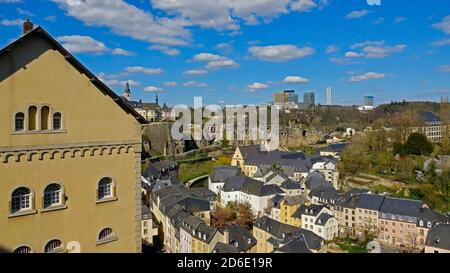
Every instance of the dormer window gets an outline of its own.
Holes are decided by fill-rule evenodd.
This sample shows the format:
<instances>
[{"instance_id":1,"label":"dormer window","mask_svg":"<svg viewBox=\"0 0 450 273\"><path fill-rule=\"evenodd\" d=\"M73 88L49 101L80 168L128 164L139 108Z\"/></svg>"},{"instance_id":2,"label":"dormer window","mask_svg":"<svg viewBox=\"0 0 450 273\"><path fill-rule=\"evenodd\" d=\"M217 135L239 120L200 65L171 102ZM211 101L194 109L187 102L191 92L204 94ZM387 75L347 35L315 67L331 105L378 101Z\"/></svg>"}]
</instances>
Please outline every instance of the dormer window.
<instances>
[{"instance_id":1,"label":"dormer window","mask_svg":"<svg viewBox=\"0 0 450 273\"><path fill-rule=\"evenodd\" d=\"M428 222L427 225L428 228L432 228L432 223L430 222Z\"/></svg>"},{"instance_id":2,"label":"dormer window","mask_svg":"<svg viewBox=\"0 0 450 273\"><path fill-rule=\"evenodd\" d=\"M424 224L424 222L422 220L419 222L419 224L422 228Z\"/></svg>"}]
</instances>

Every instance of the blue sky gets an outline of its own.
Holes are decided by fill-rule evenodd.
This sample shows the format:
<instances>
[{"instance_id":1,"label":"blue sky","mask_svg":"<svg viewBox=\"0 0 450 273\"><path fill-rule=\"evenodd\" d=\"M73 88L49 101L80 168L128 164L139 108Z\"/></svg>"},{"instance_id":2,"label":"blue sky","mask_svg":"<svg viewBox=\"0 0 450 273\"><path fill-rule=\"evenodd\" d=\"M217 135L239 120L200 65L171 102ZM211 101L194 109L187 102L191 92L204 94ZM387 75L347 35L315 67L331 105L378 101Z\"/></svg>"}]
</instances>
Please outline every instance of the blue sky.
<instances>
[{"instance_id":1,"label":"blue sky","mask_svg":"<svg viewBox=\"0 0 450 273\"><path fill-rule=\"evenodd\" d=\"M381 6L369 6L365 0L123 0L0 0L0 46L4 46L20 35L21 21L28 17L55 37L84 64L118 93L122 93L124 80L132 82L133 98L151 102L158 92L161 101L170 104L193 104L193 96L202 96L205 104L256 104L270 101L273 92L294 88L301 96L304 92L315 91L318 103L325 103L326 87L333 86L334 104L350 105L361 104L364 95L374 95L377 104L397 100L439 100L441 96L450 96L450 6L447 0L381 0Z\"/></svg>"}]
</instances>

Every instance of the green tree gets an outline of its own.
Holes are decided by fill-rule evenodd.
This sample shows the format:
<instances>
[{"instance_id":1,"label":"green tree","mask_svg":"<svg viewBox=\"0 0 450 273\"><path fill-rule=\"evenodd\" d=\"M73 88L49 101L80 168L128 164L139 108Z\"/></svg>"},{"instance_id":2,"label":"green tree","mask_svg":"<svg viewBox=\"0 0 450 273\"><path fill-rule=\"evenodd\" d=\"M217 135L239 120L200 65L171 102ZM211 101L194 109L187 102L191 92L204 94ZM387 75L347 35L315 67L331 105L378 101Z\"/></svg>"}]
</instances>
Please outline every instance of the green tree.
<instances>
[{"instance_id":1,"label":"green tree","mask_svg":"<svg viewBox=\"0 0 450 273\"><path fill-rule=\"evenodd\" d=\"M425 135L424 135L420 133L412 133L408 138L408 139L404 146L404 151L409 155L424 155L429 156L433 151L433 144L429 142Z\"/></svg>"}]
</instances>

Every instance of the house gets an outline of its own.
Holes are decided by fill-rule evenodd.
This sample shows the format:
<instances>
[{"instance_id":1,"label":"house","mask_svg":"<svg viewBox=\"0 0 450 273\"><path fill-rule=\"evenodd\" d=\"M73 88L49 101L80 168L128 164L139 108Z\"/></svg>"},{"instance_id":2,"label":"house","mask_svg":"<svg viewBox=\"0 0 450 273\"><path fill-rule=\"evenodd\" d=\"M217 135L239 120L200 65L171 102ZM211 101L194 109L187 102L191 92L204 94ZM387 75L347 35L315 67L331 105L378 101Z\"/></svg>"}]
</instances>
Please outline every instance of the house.
<instances>
[{"instance_id":1,"label":"house","mask_svg":"<svg viewBox=\"0 0 450 273\"><path fill-rule=\"evenodd\" d=\"M298 238L303 235L304 240L306 241L307 249L301 248L301 253L317 252L323 245L323 239L309 231L293 226L281 223L266 216L263 216L257 220L253 228L253 235L257 240L256 253L270 253L280 251L289 251L290 247L282 248L285 246L290 244L295 240L299 240ZM291 245L293 249L298 249L292 245Z\"/></svg>"},{"instance_id":2,"label":"house","mask_svg":"<svg viewBox=\"0 0 450 273\"><path fill-rule=\"evenodd\" d=\"M223 237L223 243L235 247L238 253L252 253L257 243L256 238L246 229L239 225L235 224L226 228L222 231Z\"/></svg>"},{"instance_id":3,"label":"house","mask_svg":"<svg viewBox=\"0 0 450 273\"><path fill-rule=\"evenodd\" d=\"M431 229L428 233L425 245L425 253L450 253L450 224L440 224Z\"/></svg>"},{"instance_id":4,"label":"house","mask_svg":"<svg viewBox=\"0 0 450 273\"><path fill-rule=\"evenodd\" d=\"M219 232L216 228L211 227L203 223L198 226L192 233L192 253L212 253L215 247L218 242L223 242L223 234Z\"/></svg>"},{"instance_id":5,"label":"house","mask_svg":"<svg viewBox=\"0 0 450 273\"><path fill-rule=\"evenodd\" d=\"M378 238L381 244L387 244L398 247L403 247L412 250L423 249L429 231L436 226L448 221L447 217L431 210L421 201L386 197L380 209L379 216L379 228L380 232Z\"/></svg>"},{"instance_id":6,"label":"house","mask_svg":"<svg viewBox=\"0 0 450 273\"><path fill-rule=\"evenodd\" d=\"M154 244L153 238L158 235L158 228L154 222L153 219L150 209L145 205L142 205L141 213L141 217L142 227L141 226L142 232L142 240L144 244Z\"/></svg>"},{"instance_id":7,"label":"house","mask_svg":"<svg viewBox=\"0 0 450 273\"><path fill-rule=\"evenodd\" d=\"M442 137L444 132L444 126L441 120L441 118L432 112L420 112L419 115L420 123L420 127L417 127L413 128L414 133L415 132L419 132L425 135L429 141L435 143L439 143L442 141Z\"/></svg>"},{"instance_id":8,"label":"house","mask_svg":"<svg viewBox=\"0 0 450 273\"><path fill-rule=\"evenodd\" d=\"M147 121L127 104L82 64L41 27L34 28L30 21L25 21L23 35L0 50L0 143L0 235L2 248L8 252L28 253L59 252L127 252L141 252L142 243L141 222L141 175L140 164L142 147L141 128Z\"/></svg>"},{"instance_id":9,"label":"house","mask_svg":"<svg viewBox=\"0 0 450 273\"><path fill-rule=\"evenodd\" d=\"M233 177L240 175L240 171L238 167L234 166L219 166L214 169L213 173L209 176L208 181L208 189L218 195L222 189L227 179Z\"/></svg>"},{"instance_id":10,"label":"house","mask_svg":"<svg viewBox=\"0 0 450 273\"><path fill-rule=\"evenodd\" d=\"M299 254L306 253L317 253L323 245L324 243L323 239L311 232L307 230L300 230L294 233L294 235L290 236L286 239L282 240L279 244L274 253L295 253Z\"/></svg>"},{"instance_id":11,"label":"house","mask_svg":"<svg viewBox=\"0 0 450 273\"><path fill-rule=\"evenodd\" d=\"M220 194L221 198L221 204L225 207L228 203L249 204L251 207L254 215L262 215L264 211L268 206L269 199L273 197L278 194L284 194L283 190L282 190L276 185L267 185L260 181L253 179L249 177L241 177L232 177L227 180Z\"/></svg>"},{"instance_id":12,"label":"house","mask_svg":"<svg viewBox=\"0 0 450 273\"><path fill-rule=\"evenodd\" d=\"M355 206L356 210L356 236L361 237L366 236L370 234L377 236L379 228L379 221L378 221L380 209L385 199L385 196L373 194L365 193L359 196L360 197Z\"/></svg>"},{"instance_id":13,"label":"house","mask_svg":"<svg viewBox=\"0 0 450 273\"><path fill-rule=\"evenodd\" d=\"M302 185L298 182L290 180L288 180L282 183L281 183L280 187L284 192L286 196L298 196L302 195L303 191L302 190Z\"/></svg>"},{"instance_id":14,"label":"house","mask_svg":"<svg viewBox=\"0 0 450 273\"><path fill-rule=\"evenodd\" d=\"M156 99L154 103L150 103L142 102L142 100L136 101L132 101L131 98L131 91L128 81L125 86L124 93L122 97L121 98L124 102L129 104L132 107L149 122L160 122L162 119L162 110L159 104L158 100L158 96L156 93Z\"/></svg>"},{"instance_id":15,"label":"house","mask_svg":"<svg viewBox=\"0 0 450 273\"><path fill-rule=\"evenodd\" d=\"M162 227L160 236L166 249L173 250L179 249L180 245L176 246L177 243L180 244L182 243L173 239L178 233L184 219L179 217L192 215L200 219L206 224L210 224L210 215L214 208L216 197L214 193L206 189L196 188L189 189L179 185L175 185L152 192L150 196L150 208L154 216L154 220ZM180 212L180 216L176 214Z\"/></svg>"},{"instance_id":16,"label":"house","mask_svg":"<svg viewBox=\"0 0 450 273\"><path fill-rule=\"evenodd\" d=\"M305 196L297 196L293 197L289 196L286 196L280 203L280 218L278 221L282 223L287 224L292 226L301 227L301 218L295 217L295 213L299 208L300 206L304 205L309 202Z\"/></svg>"},{"instance_id":17,"label":"house","mask_svg":"<svg viewBox=\"0 0 450 273\"><path fill-rule=\"evenodd\" d=\"M193 250L192 245L192 237L195 236L196 231L200 225L204 223L203 221L198 218L194 216L191 215L185 218L180 226L180 252L178 253L192 253Z\"/></svg>"},{"instance_id":18,"label":"house","mask_svg":"<svg viewBox=\"0 0 450 273\"><path fill-rule=\"evenodd\" d=\"M326 240L331 240L338 236L338 222L336 218L332 214L331 210L322 205L310 205L308 206L303 206L298 209L299 213L296 214L301 214L301 225L303 229L308 230Z\"/></svg>"},{"instance_id":19,"label":"house","mask_svg":"<svg viewBox=\"0 0 450 273\"><path fill-rule=\"evenodd\" d=\"M275 196L270 199L269 198L268 205L265 211L266 215L275 220L279 222L282 220L280 220L281 214L281 206L280 208L281 203L286 197L283 195L275 195Z\"/></svg>"},{"instance_id":20,"label":"house","mask_svg":"<svg viewBox=\"0 0 450 273\"><path fill-rule=\"evenodd\" d=\"M338 221L339 225L339 235L344 236L355 237L356 235L357 218L356 213L356 207L362 194L368 192L368 190L358 189L352 189L340 197L335 205L331 207L334 215Z\"/></svg>"}]
</instances>

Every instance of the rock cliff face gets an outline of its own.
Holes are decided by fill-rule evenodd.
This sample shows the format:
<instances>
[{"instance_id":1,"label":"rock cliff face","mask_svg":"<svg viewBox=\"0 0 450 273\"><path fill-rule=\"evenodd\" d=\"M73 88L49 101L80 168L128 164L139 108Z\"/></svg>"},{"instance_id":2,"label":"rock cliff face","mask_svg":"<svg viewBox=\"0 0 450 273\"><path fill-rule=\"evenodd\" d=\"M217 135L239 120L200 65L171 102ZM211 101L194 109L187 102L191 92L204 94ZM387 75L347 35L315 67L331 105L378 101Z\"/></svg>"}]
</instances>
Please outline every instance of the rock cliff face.
<instances>
[{"instance_id":1,"label":"rock cliff face","mask_svg":"<svg viewBox=\"0 0 450 273\"><path fill-rule=\"evenodd\" d=\"M185 146L183 141L176 141L172 138L171 133L171 123L151 123L144 126L143 129L143 137L144 147L147 152L152 156L163 155L173 155L185 152Z\"/></svg>"}]
</instances>

